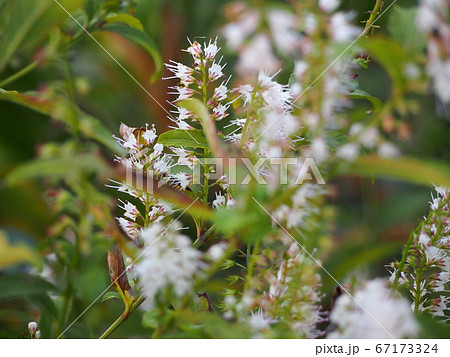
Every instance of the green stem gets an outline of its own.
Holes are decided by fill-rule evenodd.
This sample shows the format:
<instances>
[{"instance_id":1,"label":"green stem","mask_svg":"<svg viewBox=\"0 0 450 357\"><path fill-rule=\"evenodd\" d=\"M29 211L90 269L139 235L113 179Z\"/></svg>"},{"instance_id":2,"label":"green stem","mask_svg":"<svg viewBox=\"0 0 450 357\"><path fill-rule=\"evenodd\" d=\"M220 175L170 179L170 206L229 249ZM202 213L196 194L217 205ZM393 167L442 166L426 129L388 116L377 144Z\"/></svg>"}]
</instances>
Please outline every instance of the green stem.
<instances>
[{"instance_id":1,"label":"green stem","mask_svg":"<svg viewBox=\"0 0 450 357\"><path fill-rule=\"evenodd\" d=\"M125 312L121 314L114 322L99 338L100 339L105 339L109 337L128 317L128 314L125 314Z\"/></svg>"},{"instance_id":2,"label":"green stem","mask_svg":"<svg viewBox=\"0 0 450 357\"><path fill-rule=\"evenodd\" d=\"M376 20L378 16L380 9L383 3L383 0L376 0L376 2L369 18L366 23L363 33L365 33L372 25Z\"/></svg>"},{"instance_id":3,"label":"green stem","mask_svg":"<svg viewBox=\"0 0 450 357\"><path fill-rule=\"evenodd\" d=\"M0 87L3 87L9 84L22 77L30 72L34 69L35 69L39 62L35 61L22 69L4 80L1 82L0 83Z\"/></svg>"},{"instance_id":4,"label":"green stem","mask_svg":"<svg viewBox=\"0 0 450 357\"><path fill-rule=\"evenodd\" d=\"M100 339L105 339L107 338L127 319L131 312L132 312L140 306L145 299L142 295L140 297L130 304L130 306L126 306L124 311L113 323L99 338Z\"/></svg>"},{"instance_id":5,"label":"green stem","mask_svg":"<svg viewBox=\"0 0 450 357\"><path fill-rule=\"evenodd\" d=\"M260 241L257 241L254 245L248 263L247 275L245 283L245 289L246 291L250 289L250 282L253 275L253 272L255 264L256 256L258 253L260 245ZM251 247L250 243L248 249L248 251Z\"/></svg>"}]
</instances>

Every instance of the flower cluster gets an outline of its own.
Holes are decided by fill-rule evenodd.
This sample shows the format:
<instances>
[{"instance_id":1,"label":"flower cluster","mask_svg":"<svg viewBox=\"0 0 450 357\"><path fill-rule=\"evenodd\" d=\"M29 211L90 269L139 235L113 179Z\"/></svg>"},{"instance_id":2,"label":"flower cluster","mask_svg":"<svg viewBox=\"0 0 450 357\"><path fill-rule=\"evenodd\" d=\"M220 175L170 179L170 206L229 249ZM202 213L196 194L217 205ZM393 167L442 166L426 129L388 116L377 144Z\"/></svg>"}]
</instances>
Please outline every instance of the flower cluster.
<instances>
[{"instance_id":1,"label":"flower cluster","mask_svg":"<svg viewBox=\"0 0 450 357\"><path fill-rule=\"evenodd\" d=\"M172 88L174 91L170 93L178 96L172 103L175 109L173 112L177 118L169 118L181 129L189 129L193 126L185 120L196 122L198 118L195 115L184 108L177 106L177 101L189 99L195 97L201 98L211 112L214 119L219 121L226 117L229 106L225 101L228 95L227 80L223 80L219 86L216 82L225 76L223 72L224 65L220 64L221 60L216 61L216 56L220 49L217 45L217 39L201 46L197 41L192 42L189 48L184 50L193 56L193 66L189 67L183 64L173 61L165 66L175 75L165 79L179 79L180 83Z\"/></svg>"},{"instance_id":2,"label":"flower cluster","mask_svg":"<svg viewBox=\"0 0 450 357\"><path fill-rule=\"evenodd\" d=\"M450 193L448 189L441 187L436 187L436 197L432 197L430 204L431 209L429 214L420 225L417 231L413 233L404 251L404 261L392 264L393 270L391 280L395 285L399 284L408 289L414 302L413 307L415 311L427 312L446 322L450 322L450 213Z\"/></svg>"},{"instance_id":3,"label":"flower cluster","mask_svg":"<svg viewBox=\"0 0 450 357\"><path fill-rule=\"evenodd\" d=\"M164 299L168 297L163 293L171 286L175 294L180 297L192 292L192 286L194 279L204 265L201 252L192 247L191 240L186 236L180 233L180 227L177 221L170 223L167 227L160 223L154 223L143 231L141 235L144 242L144 246L141 260L136 263L135 270L141 287L146 300L144 303L144 308L149 309L155 306L155 299Z\"/></svg>"},{"instance_id":4,"label":"flower cluster","mask_svg":"<svg viewBox=\"0 0 450 357\"><path fill-rule=\"evenodd\" d=\"M278 270L275 275L268 271L266 278L269 283L269 289L259 298L257 303L260 307L266 316L274 320L282 320L290 324L292 330L296 333L297 337L308 338L316 338L324 334L316 328L318 324L324 321L324 316L321 310L320 302L321 298L319 291L320 287L320 277L317 272L317 264L310 258L300 251L298 244L296 242L290 244L288 249L280 263ZM284 237L284 240L292 242L289 237Z\"/></svg>"},{"instance_id":5,"label":"flower cluster","mask_svg":"<svg viewBox=\"0 0 450 357\"><path fill-rule=\"evenodd\" d=\"M450 104L450 45L450 28L448 20L450 13L450 5L448 1L444 0L421 0L417 16L417 23L418 27L427 37L427 45L428 63L427 68L429 76L432 78L434 89L436 94L445 105Z\"/></svg>"},{"instance_id":6,"label":"flower cluster","mask_svg":"<svg viewBox=\"0 0 450 357\"><path fill-rule=\"evenodd\" d=\"M418 326L415 320L412 312L406 299L391 295L386 287L386 282L382 279L377 279L367 282L363 288L358 290L354 293L353 297L347 294L341 295L336 301L335 306L330 315L330 320L335 326L335 331L329 334L327 338L416 338L418 334Z\"/></svg>"}]
</instances>

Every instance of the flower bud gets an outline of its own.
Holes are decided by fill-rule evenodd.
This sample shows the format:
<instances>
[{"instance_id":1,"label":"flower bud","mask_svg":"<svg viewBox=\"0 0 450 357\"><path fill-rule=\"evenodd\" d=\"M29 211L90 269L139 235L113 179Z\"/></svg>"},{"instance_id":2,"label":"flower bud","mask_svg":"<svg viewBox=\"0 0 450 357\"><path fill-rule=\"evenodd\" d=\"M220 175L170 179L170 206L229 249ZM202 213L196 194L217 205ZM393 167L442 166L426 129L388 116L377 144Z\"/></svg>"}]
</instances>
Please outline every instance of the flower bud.
<instances>
[{"instance_id":1,"label":"flower bud","mask_svg":"<svg viewBox=\"0 0 450 357\"><path fill-rule=\"evenodd\" d=\"M36 322L29 322L28 327L29 332L33 335L34 334L35 334L37 330L37 326L38 326Z\"/></svg>"}]
</instances>

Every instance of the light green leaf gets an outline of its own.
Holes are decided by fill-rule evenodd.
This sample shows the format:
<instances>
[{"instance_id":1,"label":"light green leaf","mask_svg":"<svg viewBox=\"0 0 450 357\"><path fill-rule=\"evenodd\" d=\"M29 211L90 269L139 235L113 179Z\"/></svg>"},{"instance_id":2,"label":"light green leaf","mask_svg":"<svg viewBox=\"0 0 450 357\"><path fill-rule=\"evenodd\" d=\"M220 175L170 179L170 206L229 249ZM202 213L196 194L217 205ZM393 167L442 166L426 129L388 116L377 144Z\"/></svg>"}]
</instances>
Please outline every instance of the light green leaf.
<instances>
[{"instance_id":1,"label":"light green leaf","mask_svg":"<svg viewBox=\"0 0 450 357\"><path fill-rule=\"evenodd\" d=\"M41 159L28 162L16 168L6 176L6 183L12 186L31 180L46 178L63 178L72 177L84 172L91 173L97 173L110 174L110 169L107 164L98 157L91 154L81 154L70 157L60 157L48 159Z\"/></svg>"},{"instance_id":2,"label":"light green leaf","mask_svg":"<svg viewBox=\"0 0 450 357\"><path fill-rule=\"evenodd\" d=\"M216 157L220 157L225 158L226 156L222 148L218 139L218 136L214 121L211 117L207 108L200 100L196 99L191 99L187 100L184 100L177 102L177 105L184 108L198 116L200 121L210 149Z\"/></svg>"},{"instance_id":3,"label":"light green leaf","mask_svg":"<svg viewBox=\"0 0 450 357\"><path fill-rule=\"evenodd\" d=\"M417 15L417 7L411 6L413 7L403 8L399 6L395 6L389 15L387 28L390 35L394 40L409 52L413 53L421 51L425 48L426 40L422 33L419 31L418 27L411 24L412 19L416 19Z\"/></svg>"},{"instance_id":4,"label":"light green leaf","mask_svg":"<svg viewBox=\"0 0 450 357\"><path fill-rule=\"evenodd\" d=\"M158 142L165 146L169 146L189 148L204 148L208 149L208 143L203 133L203 131L195 129L186 130L180 129L173 129L165 132L158 137Z\"/></svg>"},{"instance_id":5,"label":"light green leaf","mask_svg":"<svg viewBox=\"0 0 450 357\"><path fill-rule=\"evenodd\" d=\"M450 187L450 166L441 163L425 161L413 158L385 159L374 156L367 156L359 159L342 173L353 174L371 177L378 177L404 181L429 186L435 185L440 186Z\"/></svg>"},{"instance_id":6,"label":"light green leaf","mask_svg":"<svg viewBox=\"0 0 450 357\"><path fill-rule=\"evenodd\" d=\"M162 59L158 49L154 41L144 32L134 27L131 27L125 24L115 23L110 23L98 29L102 31L107 31L116 33L147 51L154 60L156 72L152 76L152 80L156 79L161 75L162 71Z\"/></svg>"},{"instance_id":7,"label":"light green leaf","mask_svg":"<svg viewBox=\"0 0 450 357\"><path fill-rule=\"evenodd\" d=\"M122 300L122 299L121 295L117 292L113 291L108 291L110 292L107 292L103 295L102 302L112 299L117 299Z\"/></svg>"},{"instance_id":8,"label":"light green leaf","mask_svg":"<svg viewBox=\"0 0 450 357\"><path fill-rule=\"evenodd\" d=\"M362 46L369 52L386 71L390 76L396 86L400 88L404 87L406 80L404 72L404 68L408 60L408 57L401 45L388 38L380 37L372 37L361 42Z\"/></svg>"},{"instance_id":9,"label":"light green leaf","mask_svg":"<svg viewBox=\"0 0 450 357\"><path fill-rule=\"evenodd\" d=\"M38 258L31 249L24 244L20 243L15 245L11 245L5 233L0 230L0 269L19 263L27 262L34 263L38 263Z\"/></svg>"},{"instance_id":10,"label":"light green leaf","mask_svg":"<svg viewBox=\"0 0 450 357\"><path fill-rule=\"evenodd\" d=\"M365 99L371 102L371 103L373 107L373 112L379 112L382 108L382 101L379 99L360 89L357 89L348 95L350 98L357 99Z\"/></svg>"},{"instance_id":11,"label":"light green leaf","mask_svg":"<svg viewBox=\"0 0 450 357\"><path fill-rule=\"evenodd\" d=\"M138 30L142 32L144 31L144 28L142 24L139 19L128 14L122 13L118 14L114 15L108 16L105 20L107 24L119 23L123 23Z\"/></svg>"}]
</instances>

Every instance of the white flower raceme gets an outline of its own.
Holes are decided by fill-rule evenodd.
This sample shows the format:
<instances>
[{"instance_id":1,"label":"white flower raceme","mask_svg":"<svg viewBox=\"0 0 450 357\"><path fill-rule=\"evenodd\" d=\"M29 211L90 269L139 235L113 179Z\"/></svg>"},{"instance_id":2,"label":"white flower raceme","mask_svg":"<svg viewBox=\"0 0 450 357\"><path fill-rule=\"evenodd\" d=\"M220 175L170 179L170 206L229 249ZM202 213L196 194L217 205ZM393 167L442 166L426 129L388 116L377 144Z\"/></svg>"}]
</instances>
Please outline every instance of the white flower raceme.
<instances>
[{"instance_id":1,"label":"white flower raceme","mask_svg":"<svg viewBox=\"0 0 450 357\"><path fill-rule=\"evenodd\" d=\"M333 14L330 20L330 29L332 36L335 41L339 43L348 42L353 40L360 34L360 30L355 26L350 23L353 17L351 14L340 12Z\"/></svg>"},{"instance_id":2,"label":"white flower raceme","mask_svg":"<svg viewBox=\"0 0 450 357\"><path fill-rule=\"evenodd\" d=\"M241 51L237 66L237 71L244 76L250 76L259 73L260 71L273 72L280 68L280 61L275 56L272 49L270 40L265 34L257 34Z\"/></svg>"},{"instance_id":3,"label":"white flower raceme","mask_svg":"<svg viewBox=\"0 0 450 357\"><path fill-rule=\"evenodd\" d=\"M320 277L316 272L317 267L311 259L303 254L300 250L297 243L291 243L281 263L275 277L270 272L267 279L270 283L269 290L259 299L258 303L264 314L264 321L259 318L254 322L269 322L270 319L277 320L282 320L291 325L292 330L297 336L305 338L318 338L321 334L316 328L317 324L324 321L323 315L320 311L320 297L319 293L320 281ZM284 236L281 238L289 242L291 238Z\"/></svg>"},{"instance_id":4,"label":"white flower raceme","mask_svg":"<svg viewBox=\"0 0 450 357\"><path fill-rule=\"evenodd\" d=\"M330 320L337 326L336 330L326 337L331 338L416 338L419 330L409 303L406 299L391 295L386 287L386 282L382 279L377 279L369 282L361 289L356 291L353 298L345 293L337 299L336 304L330 316Z\"/></svg>"},{"instance_id":5,"label":"white flower raceme","mask_svg":"<svg viewBox=\"0 0 450 357\"><path fill-rule=\"evenodd\" d=\"M333 12L340 4L340 0L319 0L319 6L323 11L328 12Z\"/></svg>"},{"instance_id":6,"label":"white flower raceme","mask_svg":"<svg viewBox=\"0 0 450 357\"><path fill-rule=\"evenodd\" d=\"M429 76L432 80L435 93L445 105L450 103L450 52L448 46L442 44L448 44L450 41L450 26L448 22L448 16L450 12L450 3L445 0L421 0L418 10L416 20L418 28L427 38L427 50L428 58L427 71Z\"/></svg>"},{"instance_id":7,"label":"white flower raceme","mask_svg":"<svg viewBox=\"0 0 450 357\"><path fill-rule=\"evenodd\" d=\"M268 12L268 18L269 24L273 38L274 43L280 51L281 53L286 54L292 53L296 51L299 46L300 34L297 28L297 20L295 15L287 11L278 9L273 9Z\"/></svg>"},{"instance_id":8,"label":"white flower raceme","mask_svg":"<svg viewBox=\"0 0 450 357\"><path fill-rule=\"evenodd\" d=\"M202 253L192 247L190 239L186 236L180 233L180 225L176 222L173 223L167 227L160 223L151 224L149 228L145 229L141 234L144 244L142 257L136 264L136 271L142 291L146 299L144 303L144 308L150 309L155 305L158 294L164 292L167 288L172 287L175 294L180 297L191 292L193 281L204 265L202 258Z\"/></svg>"}]
</instances>

